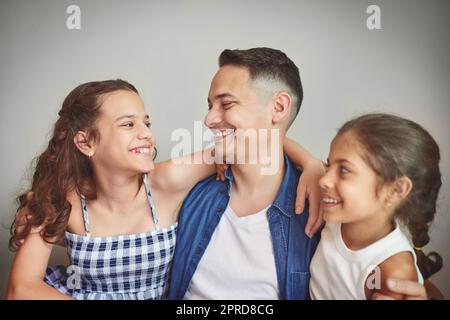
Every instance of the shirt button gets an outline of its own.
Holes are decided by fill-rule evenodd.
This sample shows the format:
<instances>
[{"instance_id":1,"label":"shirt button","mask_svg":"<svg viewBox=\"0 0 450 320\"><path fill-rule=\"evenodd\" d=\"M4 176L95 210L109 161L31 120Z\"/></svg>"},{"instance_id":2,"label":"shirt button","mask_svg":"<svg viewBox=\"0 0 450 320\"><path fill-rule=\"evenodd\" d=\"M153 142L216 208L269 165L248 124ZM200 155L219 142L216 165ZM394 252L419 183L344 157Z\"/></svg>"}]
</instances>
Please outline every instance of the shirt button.
<instances>
[{"instance_id":1,"label":"shirt button","mask_svg":"<svg viewBox=\"0 0 450 320\"><path fill-rule=\"evenodd\" d=\"M220 213L222 210L223 209L219 207L219 209L218 207L216 211Z\"/></svg>"}]
</instances>

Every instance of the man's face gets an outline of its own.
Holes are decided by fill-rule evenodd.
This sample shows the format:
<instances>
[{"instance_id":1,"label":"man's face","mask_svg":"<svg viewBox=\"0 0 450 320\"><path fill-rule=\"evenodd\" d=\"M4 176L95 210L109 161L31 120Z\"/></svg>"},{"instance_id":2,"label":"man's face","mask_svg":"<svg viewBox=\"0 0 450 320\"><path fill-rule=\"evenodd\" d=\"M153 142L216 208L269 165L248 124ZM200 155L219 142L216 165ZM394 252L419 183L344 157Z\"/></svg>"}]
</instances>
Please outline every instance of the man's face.
<instances>
[{"instance_id":1,"label":"man's face","mask_svg":"<svg viewBox=\"0 0 450 320\"><path fill-rule=\"evenodd\" d=\"M238 150L244 150L247 161L250 150L257 149L260 141L259 129L265 129L270 130L272 127L272 109L270 106L271 101L261 101L252 87L249 73L247 68L229 65L220 68L212 80L208 96L208 101L209 111L205 118L205 125L212 130L215 136L215 143L216 153L222 154L228 161L232 160L236 163ZM242 134L248 136L248 139L241 139ZM268 135L270 138L270 131Z\"/></svg>"}]
</instances>

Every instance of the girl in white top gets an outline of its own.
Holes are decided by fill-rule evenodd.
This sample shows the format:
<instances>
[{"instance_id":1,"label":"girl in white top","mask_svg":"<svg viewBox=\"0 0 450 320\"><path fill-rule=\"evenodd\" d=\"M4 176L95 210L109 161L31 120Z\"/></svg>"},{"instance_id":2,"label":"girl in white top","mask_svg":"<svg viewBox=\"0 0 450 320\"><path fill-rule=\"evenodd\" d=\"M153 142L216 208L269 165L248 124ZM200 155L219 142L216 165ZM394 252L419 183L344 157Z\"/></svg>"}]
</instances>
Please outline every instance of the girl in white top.
<instances>
[{"instance_id":1,"label":"girl in white top","mask_svg":"<svg viewBox=\"0 0 450 320\"><path fill-rule=\"evenodd\" d=\"M349 121L341 128L332 143L327 164L327 172L320 181L322 191L321 204L326 225L322 232L321 240L311 263L310 295L314 299L370 299L374 293L379 293L400 299L404 297L389 290L387 284L388 278L395 278L422 282L441 268L443 260L436 252L426 255L421 250L429 241L428 228L434 217L437 197L441 184L439 147L429 133L416 123L399 117L385 114L368 114ZM406 226L412 238L412 246L405 234L400 230L398 222Z\"/></svg>"}]
</instances>

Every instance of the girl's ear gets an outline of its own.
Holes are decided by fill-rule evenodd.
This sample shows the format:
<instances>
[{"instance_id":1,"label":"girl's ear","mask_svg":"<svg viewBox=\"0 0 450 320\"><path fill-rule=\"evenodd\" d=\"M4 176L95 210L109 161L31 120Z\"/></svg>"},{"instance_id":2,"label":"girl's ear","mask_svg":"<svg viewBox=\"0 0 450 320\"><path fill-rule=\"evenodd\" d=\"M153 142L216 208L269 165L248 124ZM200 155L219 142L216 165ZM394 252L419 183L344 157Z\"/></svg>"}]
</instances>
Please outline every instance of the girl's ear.
<instances>
[{"instance_id":1,"label":"girl's ear","mask_svg":"<svg viewBox=\"0 0 450 320\"><path fill-rule=\"evenodd\" d=\"M412 182L409 177L403 176L393 182L391 191L390 192L388 199L388 204L398 205L402 201L407 198L407 197L411 191L413 186Z\"/></svg>"},{"instance_id":2,"label":"girl's ear","mask_svg":"<svg viewBox=\"0 0 450 320\"><path fill-rule=\"evenodd\" d=\"M78 149L80 152L84 154L90 158L94 155L94 147L90 144L88 135L86 132L82 131L78 131L75 135L73 140L75 145Z\"/></svg>"}]
</instances>

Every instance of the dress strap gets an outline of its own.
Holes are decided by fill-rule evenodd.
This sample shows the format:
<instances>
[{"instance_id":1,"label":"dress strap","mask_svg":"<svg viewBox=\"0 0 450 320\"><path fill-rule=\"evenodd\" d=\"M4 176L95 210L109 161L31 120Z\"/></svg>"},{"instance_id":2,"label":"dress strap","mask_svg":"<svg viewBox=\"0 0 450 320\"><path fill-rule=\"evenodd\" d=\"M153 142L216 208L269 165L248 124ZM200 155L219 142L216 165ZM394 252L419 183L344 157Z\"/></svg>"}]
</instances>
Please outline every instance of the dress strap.
<instances>
[{"instance_id":1,"label":"dress strap","mask_svg":"<svg viewBox=\"0 0 450 320\"><path fill-rule=\"evenodd\" d=\"M155 224L156 228L156 230L160 230L157 216L153 199L151 195L150 189L147 180L147 174L144 174L143 177L143 182L145 187L147 198L149 203L150 209L154 224Z\"/></svg>"},{"instance_id":2,"label":"dress strap","mask_svg":"<svg viewBox=\"0 0 450 320\"><path fill-rule=\"evenodd\" d=\"M83 218L85 227L86 234L89 238L90 236L90 226L88 216L87 208L87 204L85 196L82 193L81 197L82 207Z\"/></svg>"}]
</instances>

